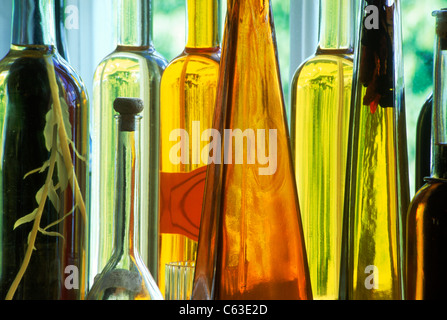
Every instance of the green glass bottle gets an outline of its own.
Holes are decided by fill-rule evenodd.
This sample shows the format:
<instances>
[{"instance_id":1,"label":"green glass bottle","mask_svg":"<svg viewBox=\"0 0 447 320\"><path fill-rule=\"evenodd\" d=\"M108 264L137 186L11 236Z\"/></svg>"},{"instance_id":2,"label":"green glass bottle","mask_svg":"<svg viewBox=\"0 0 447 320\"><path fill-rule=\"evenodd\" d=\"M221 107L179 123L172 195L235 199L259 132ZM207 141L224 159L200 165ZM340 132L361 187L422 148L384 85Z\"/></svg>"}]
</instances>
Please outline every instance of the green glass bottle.
<instances>
[{"instance_id":1,"label":"green glass bottle","mask_svg":"<svg viewBox=\"0 0 447 320\"><path fill-rule=\"evenodd\" d=\"M342 248L342 259L340 293L340 299L357 300L399 300L404 298L404 254L405 250L404 235L406 215L409 203L408 156L407 151L402 53L402 39L400 6L401 0L363 0L360 8L362 15L354 62L354 74L351 119L348 147L348 166L346 188Z\"/></svg>"},{"instance_id":2,"label":"green glass bottle","mask_svg":"<svg viewBox=\"0 0 447 320\"><path fill-rule=\"evenodd\" d=\"M88 99L82 80L60 55L55 46L55 4L53 0L15 0L13 4L13 32L11 50L0 63L0 244L0 298L33 300L84 299L86 291L86 242L89 156Z\"/></svg>"},{"instance_id":3,"label":"green glass bottle","mask_svg":"<svg viewBox=\"0 0 447 320\"><path fill-rule=\"evenodd\" d=\"M338 299L339 283L344 194L350 114L351 90L353 71L353 58L354 4L352 0L335 1L331 0L320 0L320 38L317 52L299 67L293 79L291 109L292 113L291 130L292 147L299 198L313 293L315 299Z\"/></svg>"},{"instance_id":4,"label":"green glass bottle","mask_svg":"<svg viewBox=\"0 0 447 320\"><path fill-rule=\"evenodd\" d=\"M94 102L92 114L92 177L91 226L90 239L92 251L90 255L89 280L92 281L94 276L103 269L111 255L114 238L113 210L114 192L114 150L116 134L113 123L114 111L112 107L115 99L119 97L141 98L145 105L141 127L141 163L139 175L141 176L141 196L139 200L141 207L139 249L143 260L156 280L158 277L158 198L159 176L159 121L160 81L167 62L155 49L152 40L152 9L150 0L137 0L133 1L119 0L117 8L118 18L118 44L115 50L100 63L94 75L93 94Z\"/></svg>"}]
</instances>

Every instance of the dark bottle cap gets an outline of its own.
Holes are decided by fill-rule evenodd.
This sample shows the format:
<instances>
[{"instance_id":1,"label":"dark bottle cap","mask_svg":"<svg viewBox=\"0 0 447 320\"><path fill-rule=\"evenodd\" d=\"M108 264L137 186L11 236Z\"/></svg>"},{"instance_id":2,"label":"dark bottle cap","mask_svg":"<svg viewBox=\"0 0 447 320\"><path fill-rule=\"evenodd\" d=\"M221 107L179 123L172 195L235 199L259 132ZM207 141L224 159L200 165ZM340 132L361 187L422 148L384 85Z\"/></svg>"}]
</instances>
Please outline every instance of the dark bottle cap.
<instances>
[{"instance_id":1,"label":"dark bottle cap","mask_svg":"<svg viewBox=\"0 0 447 320\"><path fill-rule=\"evenodd\" d=\"M115 111L119 113L121 118L119 130L122 131L135 131L136 123L137 119L142 118L138 115L144 110L144 103L142 99L136 98L117 98L114 102L114 107Z\"/></svg>"}]
</instances>

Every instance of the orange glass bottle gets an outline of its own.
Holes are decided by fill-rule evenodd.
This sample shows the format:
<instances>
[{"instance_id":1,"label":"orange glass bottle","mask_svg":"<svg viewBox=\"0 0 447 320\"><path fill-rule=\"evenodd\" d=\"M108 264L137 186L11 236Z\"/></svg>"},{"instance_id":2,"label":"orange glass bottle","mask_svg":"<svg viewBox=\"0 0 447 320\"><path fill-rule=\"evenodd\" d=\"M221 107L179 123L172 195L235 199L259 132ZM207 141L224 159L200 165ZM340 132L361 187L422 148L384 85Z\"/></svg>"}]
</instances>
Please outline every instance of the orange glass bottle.
<instances>
[{"instance_id":1,"label":"orange glass bottle","mask_svg":"<svg viewBox=\"0 0 447 320\"><path fill-rule=\"evenodd\" d=\"M214 112L220 60L220 47L218 30L219 20L219 0L187 0L187 19L188 23L187 43L183 52L169 64L164 73L161 81L160 136L161 159L160 188L160 233L159 246L160 250L159 269L160 275L158 281L160 289L165 295L165 269L167 264L179 262L194 262L196 258L198 237L207 163L201 160L201 150L209 144L200 140L201 132L211 128Z\"/></svg>"},{"instance_id":2,"label":"orange glass bottle","mask_svg":"<svg viewBox=\"0 0 447 320\"><path fill-rule=\"evenodd\" d=\"M312 295L290 147L280 75L271 4L269 0L229 0L213 131L209 132L212 137L209 151L210 163L208 168L193 292L193 299L236 300L244 299L265 300L278 299L282 300L311 299Z\"/></svg>"}]
</instances>

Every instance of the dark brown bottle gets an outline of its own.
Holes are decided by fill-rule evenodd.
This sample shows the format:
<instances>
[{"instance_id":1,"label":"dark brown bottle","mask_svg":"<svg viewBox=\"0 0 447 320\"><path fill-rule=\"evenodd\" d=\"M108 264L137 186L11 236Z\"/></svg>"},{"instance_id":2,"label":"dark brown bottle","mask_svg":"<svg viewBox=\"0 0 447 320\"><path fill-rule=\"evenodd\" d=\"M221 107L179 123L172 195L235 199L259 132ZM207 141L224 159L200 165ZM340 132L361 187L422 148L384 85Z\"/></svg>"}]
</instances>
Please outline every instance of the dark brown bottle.
<instances>
[{"instance_id":1,"label":"dark brown bottle","mask_svg":"<svg viewBox=\"0 0 447 320\"><path fill-rule=\"evenodd\" d=\"M444 101L447 97L447 64L445 58L447 54L447 8L433 13L436 18L436 30L437 38L435 50L434 90L433 97L433 127L432 168L431 177L426 179L426 184L418 191L411 204L408 213L407 227L406 284L406 296L408 300L447 299L447 274L444 269L447 264L447 160L447 140L446 117L447 105Z\"/></svg>"}]
</instances>

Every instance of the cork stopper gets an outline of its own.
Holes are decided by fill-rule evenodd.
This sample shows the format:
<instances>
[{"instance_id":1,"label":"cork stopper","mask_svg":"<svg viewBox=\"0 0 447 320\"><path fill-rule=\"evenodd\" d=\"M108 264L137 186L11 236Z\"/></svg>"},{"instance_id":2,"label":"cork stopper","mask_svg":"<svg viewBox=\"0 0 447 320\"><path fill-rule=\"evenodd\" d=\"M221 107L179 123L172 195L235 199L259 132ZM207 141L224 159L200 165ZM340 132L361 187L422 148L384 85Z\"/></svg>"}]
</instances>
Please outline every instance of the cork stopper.
<instances>
[{"instance_id":1,"label":"cork stopper","mask_svg":"<svg viewBox=\"0 0 447 320\"><path fill-rule=\"evenodd\" d=\"M443 9L436 11L435 10L432 14L436 19L436 34L440 39L445 41L447 38L447 8L443 8Z\"/></svg>"},{"instance_id":2,"label":"cork stopper","mask_svg":"<svg viewBox=\"0 0 447 320\"><path fill-rule=\"evenodd\" d=\"M122 131L135 131L136 127L136 122L139 118L139 114L144 110L144 105L143 100L136 98L117 98L114 102L114 107L115 111L119 113L121 118L119 130Z\"/></svg>"}]
</instances>

